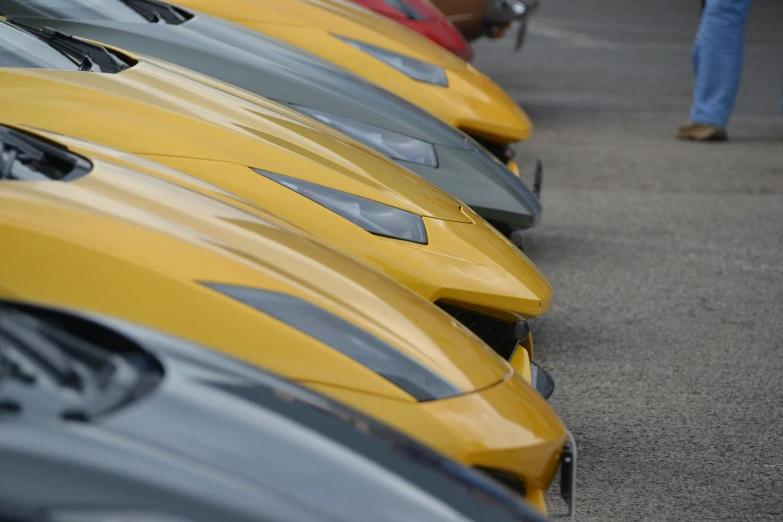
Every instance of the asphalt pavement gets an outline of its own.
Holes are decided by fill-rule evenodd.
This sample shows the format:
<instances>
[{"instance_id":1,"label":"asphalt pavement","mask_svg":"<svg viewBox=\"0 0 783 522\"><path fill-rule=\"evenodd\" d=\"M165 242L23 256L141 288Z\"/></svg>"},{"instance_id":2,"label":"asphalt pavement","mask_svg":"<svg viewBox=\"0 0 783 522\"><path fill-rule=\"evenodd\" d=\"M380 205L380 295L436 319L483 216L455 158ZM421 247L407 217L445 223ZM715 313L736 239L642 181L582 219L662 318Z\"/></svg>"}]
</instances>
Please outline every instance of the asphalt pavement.
<instances>
[{"instance_id":1,"label":"asphalt pavement","mask_svg":"<svg viewBox=\"0 0 783 522\"><path fill-rule=\"evenodd\" d=\"M693 84L689 52L700 14L698 0L542 0L542 7L532 21L525 47L518 55L511 52L512 34L501 41L477 42L475 65L498 81L530 115L535 124L533 137L517 148L523 159L539 154L547 164L543 195L544 222L526 237L526 250L556 288L553 309L533 325L538 358L554 375L558 384L552 402L576 437L580 448L577 521L783 521L783 114L783 0L756 0L749 22L743 84L729 131L731 141L722 145L676 142L675 128L687 118ZM563 512L552 495L553 513Z\"/></svg>"}]
</instances>

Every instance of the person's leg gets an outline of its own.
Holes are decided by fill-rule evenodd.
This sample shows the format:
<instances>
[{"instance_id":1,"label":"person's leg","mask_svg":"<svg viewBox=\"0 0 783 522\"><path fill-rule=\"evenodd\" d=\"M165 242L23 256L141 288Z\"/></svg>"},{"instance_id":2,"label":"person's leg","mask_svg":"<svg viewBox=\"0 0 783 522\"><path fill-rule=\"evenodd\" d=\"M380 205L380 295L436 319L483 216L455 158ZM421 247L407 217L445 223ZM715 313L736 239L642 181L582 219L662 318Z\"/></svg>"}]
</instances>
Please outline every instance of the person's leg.
<instances>
[{"instance_id":1,"label":"person's leg","mask_svg":"<svg viewBox=\"0 0 783 522\"><path fill-rule=\"evenodd\" d=\"M720 127L726 127L733 108L740 80L742 66L745 34L745 24L752 0L709 0L705 7L694 46L694 64L696 68L696 81L694 89L694 101L691 111L691 121L698 124Z\"/></svg>"}]
</instances>

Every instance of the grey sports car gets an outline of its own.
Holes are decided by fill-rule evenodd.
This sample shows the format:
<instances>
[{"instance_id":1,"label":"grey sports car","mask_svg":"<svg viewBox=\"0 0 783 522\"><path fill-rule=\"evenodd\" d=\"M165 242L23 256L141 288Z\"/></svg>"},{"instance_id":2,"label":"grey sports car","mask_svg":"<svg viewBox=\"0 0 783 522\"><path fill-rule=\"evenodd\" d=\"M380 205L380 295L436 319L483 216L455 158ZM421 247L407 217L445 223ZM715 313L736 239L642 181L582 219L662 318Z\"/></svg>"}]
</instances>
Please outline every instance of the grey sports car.
<instances>
[{"instance_id":1,"label":"grey sports car","mask_svg":"<svg viewBox=\"0 0 783 522\"><path fill-rule=\"evenodd\" d=\"M155 0L0 0L0 13L37 28L48 27L168 61L206 74L294 108L333 127L398 162L467 204L507 236L515 230L530 228L538 222L542 208L537 197L540 186L540 169L537 173L535 194L491 152L465 134L410 103L332 64L282 42L232 23Z\"/></svg>"},{"instance_id":2,"label":"grey sports car","mask_svg":"<svg viewBox=\"0 0 783 522\"><path fill-rule=\"evenodd\" d=\"M11 512L46 515L40 519L55 522L106 522L118 520L138 522L362 521L395 522L540 522L544 519L499 485L372 420L291 383L204 348L118 320L0 300L0 497L14 500Z\"/></svg>"}]
</instances>

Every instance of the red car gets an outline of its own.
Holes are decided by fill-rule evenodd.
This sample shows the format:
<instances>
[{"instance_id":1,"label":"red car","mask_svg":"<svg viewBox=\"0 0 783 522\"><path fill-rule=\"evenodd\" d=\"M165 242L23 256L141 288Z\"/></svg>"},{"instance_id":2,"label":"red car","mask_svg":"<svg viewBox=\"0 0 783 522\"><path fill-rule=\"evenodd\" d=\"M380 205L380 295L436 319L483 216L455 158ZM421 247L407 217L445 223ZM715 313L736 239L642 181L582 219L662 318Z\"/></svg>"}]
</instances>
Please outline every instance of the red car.
<instances>
[{"instance_id":1,"label":"red car","mask_svg":"<svg viewBox=\"0 0 783 522\"><path fill-rule=\"evenodd\" d=\"M452 23L446 19L442 12L427 0L353 0L357 3L382 15L392 19L401 24L425 36L467 61L471 61L473 57L473 52L469 44Z\"/></svg>"}]
</instances>

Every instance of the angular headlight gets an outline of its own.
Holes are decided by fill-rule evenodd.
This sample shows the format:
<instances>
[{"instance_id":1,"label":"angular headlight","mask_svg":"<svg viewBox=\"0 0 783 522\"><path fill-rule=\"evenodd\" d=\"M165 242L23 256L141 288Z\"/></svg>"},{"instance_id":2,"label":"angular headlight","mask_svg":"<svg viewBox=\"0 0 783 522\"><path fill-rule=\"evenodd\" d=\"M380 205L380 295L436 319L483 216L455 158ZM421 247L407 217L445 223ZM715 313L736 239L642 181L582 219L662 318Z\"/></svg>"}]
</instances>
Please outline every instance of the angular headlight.
<instances>
[{"instance_id":1,"label":"angular headlight","mask_svg":"<svg viewBox=\"0 0 783 522\"><path fill-rule=\"evenodd\" d=\"M448 81L444 69L438 66L407 56L369 44L341 36L335 35L334 36L359 49L373 56L415 80L423 82L448 87Z\"/></svg>"},{"instance_id":2,"label":"angular headlight","mask_svg":"<svg viewBox=\"0 0 783 522\"><path fill-rule=\"evenodd\" d=\"M428 244L427 234L422 218L415 214L351 194L294 178L257 169L252 170L288 188L321 205L369 232L376 235L423 244Z\"/></svg>"},{"instance_id":3,"label":"angular headlight","mask_svg":"<svg viewBox=\"0 0 783 522\"><path fill-rule=\"evenodd\" d=\"M380 339L345 320L325 310L295 296L247 287L216 283L202 282L203 285L272 317L327 345L388 380L420 401L438 400L463 394L461 390L412 358Z\"/></svg>"},{"instance_id":4,"label":"angular headlight","mask_svg":"<svg viewBox=\"0 0 783 522\"><path fill-rule=\"evenodd\" d=\"M434 167L438 166L437 156L434 145L408 136L341 116L308 107L293 105L296 109L349 136L374 149L380 153L392 159Z\"/></svg>"}]
</instances>

